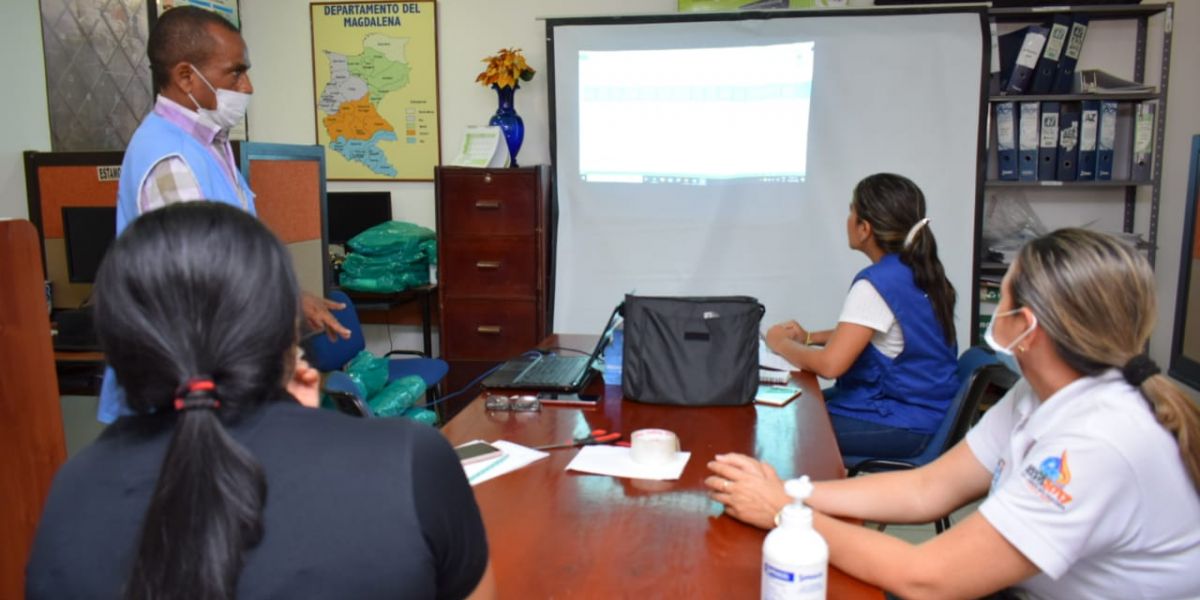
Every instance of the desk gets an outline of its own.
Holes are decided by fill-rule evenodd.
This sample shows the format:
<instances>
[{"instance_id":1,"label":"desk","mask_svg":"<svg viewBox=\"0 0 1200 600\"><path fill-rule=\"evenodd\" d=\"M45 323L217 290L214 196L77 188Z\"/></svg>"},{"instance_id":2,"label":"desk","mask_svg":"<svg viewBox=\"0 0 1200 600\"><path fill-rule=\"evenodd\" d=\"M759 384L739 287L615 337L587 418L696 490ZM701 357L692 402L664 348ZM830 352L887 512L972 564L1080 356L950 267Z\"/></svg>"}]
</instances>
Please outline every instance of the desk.
<instances>
[{"instance_id":1,"label":"desk","mask_svg":"<svg viewBox=\"0 0 1200 600\"><path fill-rule=\"evenodd\" d=\"M367 319L361 312L382 308L386 311L386 317L385 324L391 325L391 307L414 301L418 302L420 306L423 341L423 350L426 357L434 357L432 346L432 336L431 332L432 324L431 297L435 295L437 290L436 284L427 284L392 293L377 293L356 291L348 289L342 289L354 303L356 308L360 313L360 321L367 323L378 322L373 319Z\"/></svg>"},{"instance_id":2,"label":"desk","mask_svg":"<svg viewBox=\"0 0 1200 600\"><path fill-rule=\"evenodd\" d=\"M647 405L623 400L619 386L607 386L596 376L588 391L603 391L604 398L596 408L544 407L541 413L486 412L477 398L442 430L453 445L474 439L503 439L529 446L561 442L599 427L628 434L642 428L660 427L676 431L683 450L693 453L679 481L670 482L641 481L564 472L577 450L555 450L544 460L475 487L475 495L483 515L500 598L586 597L591 598L756 598L760 592L761 547L766 532L721 515L721 506L707 498L702 481L709 474L705 464L716 453L734 451L756 456L774 465L784 479L806 473L818 480L844 477L841 459L815 376L806 373L799 382L805 394L783 407L758 406L694 408ZM884 598L881 591L830 568L829 598ZM596 336L550 336L545 346L590 347Z\"/></svg>"},{"instance_id":3,"label":"desk","mask_svg":"<svg viewBox=\"0 0 1200 600\"><path fill-rule=\"evenodd\" d=\"M59 393L65 395L83 395L88 396L99 395L105 363L104 353L97 351L61 351L55 350L54 355L56 374L59 386Z\"/></svg>"}]
</instances>

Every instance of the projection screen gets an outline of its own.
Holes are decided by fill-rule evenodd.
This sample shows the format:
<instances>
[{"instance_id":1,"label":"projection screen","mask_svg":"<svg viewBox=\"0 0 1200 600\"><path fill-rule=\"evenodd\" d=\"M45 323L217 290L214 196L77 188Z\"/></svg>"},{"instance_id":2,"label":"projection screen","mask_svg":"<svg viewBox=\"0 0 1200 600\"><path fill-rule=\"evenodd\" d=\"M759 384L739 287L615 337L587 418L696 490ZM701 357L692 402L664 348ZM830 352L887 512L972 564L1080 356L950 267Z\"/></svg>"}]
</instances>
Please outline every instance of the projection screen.
<instances>
[{"instance_id":1,"label":"projection screen","mask_svg":"<svg viewBox=\"0 0 1200 600\"><path fill-rule=\"evenodd\" d=\"M923 190L944 266L959 295L956 316L960 348L969 344L974 256L982 181L980 172L989 33L982 8L886 10L549 19L547 25L552 101L551 138L557 208L553 331L595 333L623 295L752 295L766 305L765 325L792 317L814 331L833 327L854 274L870 263L864 254L848 249L846 233L849 200L856 181L875 172L895 172L913 179Z\"/></svg>"}]
</instances>

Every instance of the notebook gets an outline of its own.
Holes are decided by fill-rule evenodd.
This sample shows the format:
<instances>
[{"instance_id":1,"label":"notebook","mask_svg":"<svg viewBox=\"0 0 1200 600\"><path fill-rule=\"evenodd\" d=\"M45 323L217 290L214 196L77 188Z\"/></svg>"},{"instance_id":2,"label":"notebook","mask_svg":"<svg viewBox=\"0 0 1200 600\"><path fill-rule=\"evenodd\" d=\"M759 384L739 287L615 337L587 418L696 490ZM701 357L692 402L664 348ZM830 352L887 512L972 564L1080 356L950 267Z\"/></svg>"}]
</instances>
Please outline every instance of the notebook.
<instances>
[{"instance_id":1,"label":"notebook","mask_svg":"<svg viewBox=\"0 0 1200 600\"><path fill-rule=\"evenodd\" d=\"M791 378L791 373L788 371L781 371L759 368L759 379L760 383L775 384L785 384L789 382Z\"/></svg>"},{"instance_id":2,"label":"notebook","mask_svg":"<svg viewBox=\"0 0 1200 600\"><path fill-rule=\"evenodd\" d=\"M579 392L597 370L603 369L602 352L611 339L613 332L622 321L618 307L612 313L592 353L587 356L563 356L556 354L546 354L534 356L522 356L505 362L496 372L484 379L481 385L489 389L515 389L537 391Z\"/></svg>"}]
</instances>

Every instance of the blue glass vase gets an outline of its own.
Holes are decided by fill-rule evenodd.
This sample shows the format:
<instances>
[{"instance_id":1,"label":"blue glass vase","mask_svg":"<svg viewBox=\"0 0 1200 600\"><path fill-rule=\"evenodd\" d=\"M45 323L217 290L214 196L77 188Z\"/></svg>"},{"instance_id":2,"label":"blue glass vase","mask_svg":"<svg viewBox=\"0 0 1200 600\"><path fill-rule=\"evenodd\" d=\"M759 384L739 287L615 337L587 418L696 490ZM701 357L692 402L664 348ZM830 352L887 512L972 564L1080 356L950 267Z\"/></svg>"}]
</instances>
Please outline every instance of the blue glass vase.
<instances>
[{"instance_id":1,"label":"blue glass vase","mask_svg":"<svg viewBox=\"0 0 1200 600\"><path fill-rule=\"evenodd\" d=\"M489 125L500 127L504 135L511 160L511 167L517 167L517 154L522 144L524 135L524 124L522 119L516 112L514 108L514 95L519 86L507 87L500 87L493 85L498 97L498 108L495 114L489 121Z\"/></svg>"}]
</instances>

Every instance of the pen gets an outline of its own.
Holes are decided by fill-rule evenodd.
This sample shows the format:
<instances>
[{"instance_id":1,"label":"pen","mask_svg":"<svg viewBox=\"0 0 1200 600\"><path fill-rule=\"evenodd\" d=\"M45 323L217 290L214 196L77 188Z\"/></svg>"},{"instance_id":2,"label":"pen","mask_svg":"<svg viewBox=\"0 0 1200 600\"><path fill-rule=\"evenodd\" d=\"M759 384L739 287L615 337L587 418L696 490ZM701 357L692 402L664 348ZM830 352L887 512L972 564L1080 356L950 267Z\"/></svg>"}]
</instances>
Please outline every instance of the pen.
<instances>
[{"instance_id":1,"label":"pen","mask_svg":"<svg viewBox=\"0 0 1200 600\"><path fill-rule=\"evenodd\" d=\"M469 483L473 482L486 473L507 459L509 455L508 454L504 454L487 465L467 479Z\"/></svg>"}]
</instances>

